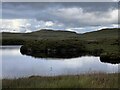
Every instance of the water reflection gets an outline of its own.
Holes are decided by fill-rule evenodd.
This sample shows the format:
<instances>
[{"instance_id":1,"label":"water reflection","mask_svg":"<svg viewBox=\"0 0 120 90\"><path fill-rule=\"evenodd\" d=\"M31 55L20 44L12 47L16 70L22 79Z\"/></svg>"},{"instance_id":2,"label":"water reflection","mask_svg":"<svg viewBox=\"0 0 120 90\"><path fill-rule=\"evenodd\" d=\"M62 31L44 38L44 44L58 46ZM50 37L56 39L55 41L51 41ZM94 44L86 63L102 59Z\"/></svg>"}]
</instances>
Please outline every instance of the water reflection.
<instances>
[{"instance_id":1,"label":"water reflection","mask_svg":"<svg viewBox=\"0 0 120 90\"><path fill-rule=\"evenodd\" d=\"M12 46L10 48L12 47L12 49L10 49L9 50L9 46L3 46L5 47L0 49L1 51L2 49L2 62L3 78L10 78L25 77L35 75L46 76L63 75L69 75L85 73L92 72L105 72L109 73L118 72L118 64L114 64L104 63L100 62L99 57L87 56L80 57L76 58L67 59L47 58L34 58L29 56L21 55L20 52L20 46Z\"/></svg>"},{"instance_id":2,"label":"water reflection","mask_svg":"<svg viewBox=\"0 0 120 90\"><path fill-rule=\"evenodd\" d=\"M103 55L101 55L102 49L96 49L92 52L86 51L87 52L74 51L74 49L70 49L73 51L68 51L64 50L64 49L60 51L60 50L57 51L53 49L53 50L50 51L49 49L44 51L38 51L36 52L31 50L33 49L30 48L26 49L23 45L20 49L21 54L34 57L37 58L60 58L58 59L63 58L64 59L65 58L70 59L71 58L75 58L83 56L99 56L100 57L100 61L105 63L118 64L120 63L119 56L120 55L114 54L110 54L112 55L107 54L107 56L105 53L105 56L102 52Z\"/></svg>"}]
</instances>

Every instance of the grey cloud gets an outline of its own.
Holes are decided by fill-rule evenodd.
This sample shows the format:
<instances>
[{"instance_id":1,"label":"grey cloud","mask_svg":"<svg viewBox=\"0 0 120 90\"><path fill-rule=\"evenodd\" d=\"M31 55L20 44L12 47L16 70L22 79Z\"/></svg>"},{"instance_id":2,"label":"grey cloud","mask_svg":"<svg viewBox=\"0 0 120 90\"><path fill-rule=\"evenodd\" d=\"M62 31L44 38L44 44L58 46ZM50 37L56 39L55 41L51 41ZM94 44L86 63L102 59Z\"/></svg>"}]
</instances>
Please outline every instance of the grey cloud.
<instances>
[{"instance_id":1,"label":"grey cloud","mask_svg":"<svg viewBox=\"0 0 120 90\"><path fill-rule=\"evenodd\" d=\"M56 2L51 3L51 2L26 2L20 3L22 2L4 2L2 5L3 13L2 11L3 17L4 18L36 18L40 16L42 16L42 12L44 11L48 12L46 11L51 8L52 9L64 8L79 7L83 8L86 12L91 11L91 12L95 11L104 12L108 10L110 8L118 8L118 3L112 2L64 2L60 3Z\"/></svg>"},{"instance_id":2,"label":"grey cloud","mask_svg":"<svg viewBox=\"0 0 120 90\"><path fill-rule=\"evenodd\" d=\"M32 23L32 25L28 27L27 25L28 30L29 29L34 30L39 29L34 26L39 26L39 28L51 28L58 29L73 28L87 26L97 26L102 25L117 24L117 14L116 10L118 9L118 3L116 2L58 2L21 2L3 2L2 7L2 13L3 19L31 19L36 20L36 22L30 21L28 22L31 23ZM44 23L48 21L51 21L55 23L55 25L50 27L46 27L43 25L44 24L39 22L43 21ZM62 26L59 26L60 25Z\"/></svg>"}]
</instances>

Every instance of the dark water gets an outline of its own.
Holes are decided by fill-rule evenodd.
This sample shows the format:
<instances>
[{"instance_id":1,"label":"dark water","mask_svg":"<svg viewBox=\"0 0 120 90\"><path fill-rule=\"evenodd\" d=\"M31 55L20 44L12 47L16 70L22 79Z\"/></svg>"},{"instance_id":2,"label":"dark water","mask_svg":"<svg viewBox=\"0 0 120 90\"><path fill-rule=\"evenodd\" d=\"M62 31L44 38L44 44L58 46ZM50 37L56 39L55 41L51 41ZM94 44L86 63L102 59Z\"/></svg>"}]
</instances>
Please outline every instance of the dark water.
<instances>
[{"instance_id":1,"label":"dark water","mask_svg":"<svg viewBox=\"0 0 120 90\"><path fill-rule=\"evenodd\" d=\"M113 73L118 72L118 65L120 64L114 64L104 63L100 62L100 61L99 57L89 56L85 56L76 58L66 59L62 59L44 58L35 58L30 56L22 55L20 52L20 46L2 46L0 49L0 53L2 50L2 74L3 78L13 78L26 77L34 75L45 76L63 75L68 75L81 74L85 73L100 72Z\"/></svg>"}]
</instances>

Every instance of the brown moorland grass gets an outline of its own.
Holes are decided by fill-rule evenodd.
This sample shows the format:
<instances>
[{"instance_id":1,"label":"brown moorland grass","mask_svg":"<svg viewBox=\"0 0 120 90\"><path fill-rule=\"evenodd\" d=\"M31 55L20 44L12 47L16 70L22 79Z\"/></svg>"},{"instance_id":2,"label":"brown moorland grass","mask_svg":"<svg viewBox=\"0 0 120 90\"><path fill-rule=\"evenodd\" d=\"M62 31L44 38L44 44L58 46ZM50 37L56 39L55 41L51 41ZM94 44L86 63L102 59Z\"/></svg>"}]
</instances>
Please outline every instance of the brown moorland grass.
<instances>
[{"instance_id":1,"label":"brown moorland grass","mask_svg":"<svg viewBox=\"0 0 120 90\"><path fill-rule=\"evenodd\" d=\"M33 76L25 78L13 79L3 79L2 82L2 87L5 88L118 88L119 86L118 79L119 73L108 74L104 73L94 73L90 74L86 74L78 75L74 75L70 76L70 75L65 76L61 76L47 77Z\"/></svg>"}]
</instances>

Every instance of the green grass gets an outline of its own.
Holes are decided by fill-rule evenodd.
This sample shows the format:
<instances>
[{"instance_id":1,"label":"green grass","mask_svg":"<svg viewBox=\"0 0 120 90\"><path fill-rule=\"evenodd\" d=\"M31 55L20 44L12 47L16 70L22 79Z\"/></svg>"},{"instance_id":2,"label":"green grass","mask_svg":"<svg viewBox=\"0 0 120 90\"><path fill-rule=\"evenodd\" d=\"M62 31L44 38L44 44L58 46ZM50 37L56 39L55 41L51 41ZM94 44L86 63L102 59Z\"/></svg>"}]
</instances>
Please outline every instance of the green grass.
<instances>
[{"instance_id":1,"label":"green grass","mask_svg":"<svg viewBox=\"0 0 120 90\"><path fill-rule=\"evenodd\" d=\"M7 39L9 40L10 39L20 39L25 41L30 40L37 40L35 39L40 40L48 39L57 40L62 40L71 38L75 38L79 36L78 34L74 32L64 31L60 31L46 30L41 30L39 31L38 31L30 33L9 33L3 32L2 35L3 41Z\"/></svg>"},{"instance_id":2,"label":"green grass","mask_svg":"<svg viewBox=\"0 0 120 90\"><path fill-rule=\"evenodd\" d=\"M74 32L66 31L60 31L46 30L42 30L30 33L7 33L3 32L2 34L2 38L3 42L5 40L9 40L10 42L11 38L13 41L14 39L17 40L15 39L27 41L28 40L48 40L46 39L51 40L59 40L74 39L82 40L91 41L98 41L107 39L111 39L115 40L117 39L118 41L119 29L115 28L112 29L105 29L91 32L83 34L78 34Z\"/></svg>"},{"instance_id":3,"label":"green grass","mask_svg":"<svg viewBox=\"0 0 120 90\"><path fill-rule=\"evenodd\" d=\"M118 73L112 74L99 73L96 73L92 74L85 74L81 75L67 76L62 76L48 77L32 76L28 78L11 79L3 79L2 81L3 85L2 83L3 88L117 88L119 87L118 82Z\"/></svg>"},{"instance_id":4,"label":"green grass","mask_svg":"<svg viewBox=\"0 0 120 90\"><path fill-rule=\"evenodd\" d=\"M104 39L102 40L107 39L118 39L119 37L120 32L120 28L115 28L111 29L107 28L105 29L104 29L96 31L86 33L82 34L82 38L86 40L99 40Z\"/></svg>"}]
</instances>

